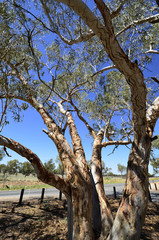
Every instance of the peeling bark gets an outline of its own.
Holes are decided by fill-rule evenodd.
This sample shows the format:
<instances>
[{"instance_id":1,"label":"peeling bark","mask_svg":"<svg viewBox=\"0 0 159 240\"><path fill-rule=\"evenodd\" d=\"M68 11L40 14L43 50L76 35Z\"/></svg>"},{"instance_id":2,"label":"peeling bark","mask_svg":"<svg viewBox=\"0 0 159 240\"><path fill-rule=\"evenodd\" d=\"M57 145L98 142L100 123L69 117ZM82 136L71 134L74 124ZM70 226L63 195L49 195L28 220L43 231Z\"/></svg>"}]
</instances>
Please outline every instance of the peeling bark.
<instances>
[{"instance_id":1,"label":"peeling bark","mask_svg":"<svg viewBox=\"0 0 159 240\"><path fill-rule=\"evenodd\" d=\"M92 219L92 186L87 184L80 186L79 184L79 188L75 189L72 190L72 194L73 214L73 218L74 222L73 229L73 239L89 240L93 240L94 238L93 228Z\"/></svg>"},{"instance_id":2,"label":"peeling bark","mask_svg":"<svg viewBox=\"0 0 159 240\"><path fill-rule=\"evenodd\" d=\"M141 231L144 221L146 213L148 200L148 169L149 159L151 147L151 140L156 122L159 117L159 96L148 109L146 115L147 124L142 126L144 131L138 132L133 136L136 141L133 142L131 151L129 157L127 171L127 175L125 187L124 187L122 200L112 227L108 240L112 239L116 240L117 239L131 239L135 240L140 239ZM137 136L137 139L134 137Z\"/></svg>"},{"instance_id":3,"label":"peeling bark","mask_svg":"<svg viewBox=\"0 0 159 240\"><path fill-rule=\"evenodd\" d=\"M8 148L16 152L23 157L29 160L36 172L39 179L43 182L55 187L64 193L68 199L72 199L73 211L73 239L85 239L92 240L94 237L93 231L92 216L92 185L85 181L77 175L73 176L74 184L70 185L71 182L60 177L54 174L47 171L44 167L38 156L29 149L25 147L19 143L9 138L3 137L5 136L0 135L0 145Z\"/></svg>"},{"instance_id":4,"label":"peeling bark","mask_svg":"<svg viewBox=\"0 0 159 240\"><path fill-rule=\"evenodd\" d=\"M91 169L95 184L99 199L100 202L101 214L102 229L100 239L104 239L109 233L110 230L112 226L113 220L111 213L111 211L110 206L106 197L104 189L102 172L101 161L101 149L102 149L101 145L103 138L104 132L102 129L97 135L97 136L94 141L93 146L93 150L91 162Z\"/></svg>"},{"instance_id":5,"label":"peeling bark","mask_svg":"<svg viewBox=\"0 0 159 240\"><path fill-rule=\"evenodd\" d=\"M128 57L124 52L115 36L112 21L113 14L111 15L109 9L103 0L94 0L103 19L103 22L99 20L82 0L56 0L59 2L65 3L74 10L91 30L91 36L96 35L100 40L108 56L113 62L117 69L124 75L131 90L132 114L134 137L131 150L128 161L126 184L124 188L122 200L116 216L114 222L113 221L109 204L104 192L101 163L101 148L108 143L102 143L103 137L103 131L100 131L97 136L91 127L85 122L95 139L93 144L92 163L92 172L100 204L102 225L102 229L100 239L118 240L133 239L135 240L140 239L140 235L146 212L148 197L148 165L154 126L159 116L159 97L148 110L146 116L146 96L147 92L143 75L137 64L130 61ZM12 74L18 78L26 87L26 93L28 97L27 101L37 110L43 119L49 131L48 136L52 139L56 146L58 151L66 173L67 180L62 179L54 175L47 172L44 168L38 157L28 149L11 139L0 136L0 144L13 150L25 157L31 162L35 169L40 180L54 186L62 191L66 196L71 198L73 207L73 217L74 221L73 234L73 238L82 240L86 239L90 240L94 239L92 219L92 188L91 181L81 141L72 117L70 113L67 113L67 121L69 126L73 147L73 151L59 128L53 119L46 110L31 94L30 87L28 83L15 66L10 63L6 63L13 69ZM121 5L114 15L118 13L125 1ZM113 140L110 144L114 144Z\"/></svg>"},{"instance_id":6,"label":"peeling bark","mask_svg":"<svg viewBox=\"0 0 159 240\"><path fill-rule=\"evenodd\" d=\"M87 164L85 155L81 140L76 127L73 119L71 114L69 113L67 113L67 120L70 132L71 137L72 139L73 151L79 166L81 169L84 176L87 180L88 181L90 181L90 178L88 164Z\"/></svg>"},{"instance_id":7,"label":"peeling bark","mask_svg":"<svg viewBox=\"0 0 159 240\"><path fill-rule=\"evenodd\" d=\"M132 239L136 240L140 238L141 231L144 221L147 208L148 196L148 162L150 150L150 146L151 144L149 140L146 145L147 151L145 159L141 157L144 153L133 143L131 152L130 153L128 162L127 175L126 183L123 191L123 195L122 200L115 219L108 239L120 239L118 240Z\"/></svg>"},{"instance_id":8,"label":"peeling bark","mask_svg":"<svg viewBox=\"0 0 159 240\"><path fill-rule=\"evenodd\" d=\"M51 117L47 112L43 106L39 104L35 99L32 103L32 105L40 114L49 131L48 135L52 140L55 144L59 153L60 158L64 167L67 178L71 185L75 185L75 178L77 177L83 178L83 175L78 165L74 154L69 144L62 133L61 132L60 128L59 128Z\"/></svg>"},{"instance_id":9,"label":"peeling bark","mask_svg":"<svg viewBox=\"0 0 159 240\"><path fill-rule=\"evenodd\" d=\"M157 97L150 107L148 109L146 113L147 125L147 131L150 138L152 138L153 134L153 131L156 123L159 117L159 97Z\"/></svg>"},{"instance_id":10,"label":"peeling bark","mask_svg":"<svg viewBox=\"0 0 159 240\"><path fill-rule=\"evenodd\" d=\"M73 153L70 147L64 136L62 135L60 130L55 124L43 108L37 108L49 130L48 136L53 140L56 145L58 150L66 172L66 177L70 184L71 196L73 208L73 219L74 223L73 228L73 239L93 239L92 213L92 188L90 179L90 175L86 163L84 152L79 135L75 126L74 121L70 113L67 113L67 120L69 127L72 140L73 148Z\"/></svg>"}]
</instances>

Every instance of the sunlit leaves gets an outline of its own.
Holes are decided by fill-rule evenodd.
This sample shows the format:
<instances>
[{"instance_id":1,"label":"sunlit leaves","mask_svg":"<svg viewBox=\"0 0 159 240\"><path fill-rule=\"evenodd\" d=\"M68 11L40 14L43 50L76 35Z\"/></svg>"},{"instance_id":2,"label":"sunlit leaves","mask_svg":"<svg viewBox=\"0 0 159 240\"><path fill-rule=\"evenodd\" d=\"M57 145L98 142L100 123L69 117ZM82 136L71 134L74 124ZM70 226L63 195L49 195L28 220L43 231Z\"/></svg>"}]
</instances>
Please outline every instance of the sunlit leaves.
<instances>
[{"instance_id":1,"label":"sunlit leaves","mask_svg":"<svg viewBox=\"0 0 159 240\"><path fill-rule=\"evenodd\" d=\"M94 36L87 42L83 35L90 33L90 29L86 25L76 13L64 4L52 0L46 1L41 0L29 1L17 0L19 1L2 1L0 4L0 31L1 35L0 44L0 80L1 94L11 95L13 97L27 102L30 94L46 107L51 115L53 115L58 125L64 120L58 109L56 102L63 101L63 105L66 110L74 110L70 103L72 100L84 116L90 119L92 125L99 129L101 127L105 128L109 122L111 131L115 131L116 135L124 134L124 129L129 129L131 125L131 115L130 92L123 76L116 71L111 71L107 73L97 74L102 68L112 65L112 63L106 54L101 43L98 38ZM149 23L139 24L135 22L158 12L154 3L147 1L139 0L141 1L126 1L119 15L113 18L113 22L114 30L122 47L132 61L138 60L138 64L143 70L147 63L151 62L151 56L145 53L149 48L152 43L154 47L158 47L158 24L153 24ZM20 116L23 110L27 109L28 105L13 101L9 109L13 108L14 119L20 120ZM121 1L117 0L106 1L111 13L119 7ZM102 22L102 18L93 1L86 1L86 3ZM83 41L77 44L71 45L66 44L67 41L72 41L80 36ZM20 75L24 77L29 87L22 83L20 79ZM116 125L114 124L117 117L120 119Z\"/></svg>"}]
</instances>

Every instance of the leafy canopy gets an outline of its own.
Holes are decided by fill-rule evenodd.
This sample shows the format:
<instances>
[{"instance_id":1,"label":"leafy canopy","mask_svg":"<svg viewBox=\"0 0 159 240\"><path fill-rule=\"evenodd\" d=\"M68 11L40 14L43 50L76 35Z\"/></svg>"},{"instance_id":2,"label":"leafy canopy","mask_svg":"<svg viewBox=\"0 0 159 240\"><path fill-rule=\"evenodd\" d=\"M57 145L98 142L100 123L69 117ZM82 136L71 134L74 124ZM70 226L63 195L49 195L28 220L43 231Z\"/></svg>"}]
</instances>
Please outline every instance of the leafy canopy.
<instances>
[{"instance_id":1,"label":"leafy canopy","mask_svg":"<svg viewBox=\"0 0 159 240\"><path fill-rule=\"evenodd\" d=\"M106 54L99 40L82 20L72 10L62 3L50 0L46 2L38 0L30 1L11 1L5 0L0 2L0 30L1 34L0 45L0 95L2 101L6 101L7 111L3 108L2 112L6 114L12 112L14 120L21 121L22 111L27 109L31 102L29 96L32 95L37 100L42 103L53 117L60 128L65 129L66 118L60 112L56 102L62 101L65 110L74 111L79 115L90 121L91 126L96 130L103 128L105 129L105 135L108 140L119 139L124 135L128 135L131 131L131 113L130 94L129 89L122 74L118 72L113 64ZM120 44L131 60L136 61L143 71L152 60L152 55L148 52L151 47L155 49L159 47L158 39L159 37L158 24L152 24L148 17L159 14L159 9L153 1L126 1L119 14L113 14L121 1L116 0L107 2L112 14L114 30ZM147 84L150 93L148 103L153 98L152 93L156 94L159 85L147 79ZM94 12L99 19L101 17L93 2L85 1ZM26 87L25 82L27 82L29 87ZM5 124L8 118L5 116Z\"/></svg>"}]
</instances>

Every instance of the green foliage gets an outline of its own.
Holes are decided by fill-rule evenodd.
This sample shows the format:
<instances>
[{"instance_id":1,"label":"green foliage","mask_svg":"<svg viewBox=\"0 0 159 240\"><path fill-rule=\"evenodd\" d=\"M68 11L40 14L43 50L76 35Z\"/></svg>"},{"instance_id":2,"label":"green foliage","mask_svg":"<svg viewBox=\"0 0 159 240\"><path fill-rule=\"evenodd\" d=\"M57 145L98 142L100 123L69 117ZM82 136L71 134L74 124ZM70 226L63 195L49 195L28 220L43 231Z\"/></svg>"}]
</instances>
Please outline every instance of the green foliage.
<instances>
[{"instance_id":1,"label":"green foliage","mask_svg":"<svg viewBox=\"0 0 159 240\"><path fill-rule=\"evenodd\" d=\"M7 166L4 164L0 164L0 173L4 174L3 175L4 178L5 176L8 171Z\"/></svg>"},{"instance_id":2,"label":"green foliage","mask_svg":"<svg viewBox=\"0 0 159 240\"><path fill-rule=\"evenodd\" d=\"M105 164L102 160L102 171L103 175L107 175L107 177L111 169L112 171L112 168L105 167Z\"/></svg>"},{"instance_id":3,"label":"green foliage","mask_svg":"<svg viewBox=\"0 0 159 240\"><path fill-rule=\"evenodd\" d=\"M64 174L64 168L59 157L59 156L56 157L56 161L58 164L58 166L55 171L56 174L59 174L63 176Z\"/></svg>"},{"instance_id":4,"label":"green foliage","mask_svg":"<svg viewBox=\"0 0 159 240\"><path fill-rule=\"evenodd\" d=\"M118 172L120 172L122 177L123 173L124 172L126 171L126 167L123 165L119 164L117 166L118 168Z\"/></svg>"},{"instance_id":5,"label":"green foliage","mask_svg":"<svg viewBox=\"0 0 159 240\"><path fill-rule=\"evenodd\" d=\"M44 165L45 169L52 173L56 172L55 171L55 163L53 163L53 159L50 159L50 160L44 163Z\"/></svg>"},{"instance_id":6,"label":"green foliage","mask_svg":"<svg viewBox=\"0 0 159 240\"><path fill-rule=\"evenodd\" d=\"M4 150L2 149L0 149L0 162L2 160L5 155Z\"/></svg>"},{"instance_id":7,"label":"green foliage","mask_svg":"<svg viewBox=\"0 0 159 240\"><path fill-rule=\"evenodd\" d=\"M155 153L157 152L155 151L159 149L159 136L157 136L158 138L154 141L152 143L152 149L150 159L150 163L153 168L153 170L154 174L158 174L159 172L159 159L156 155Z\"/></svg>"},{"instance_id":8,"label":"green foliage","mask_svg":"<svg viewBox=\"0 0 159 240\"><path fill-rule=\"evenodd\" d=\"M31 175L31 174L35 175L35 173L34 169L30 163L28 162L23 162L25 163L20 163L19 166L19 173L22 173L25 177Z\"/></svg>"},{"instance_id":9,"label":"green foliage","mask_svg":"<svg viewBox=\"0 0 159 240\"><path fill-rule=\"evenodd\" d=\"M114 176L114 173L110 171L110 172L107 173L107 176Z\"/></svg>"},{"instance_id":10,"label":"green foliage","mask_svg":"<svg viewBox=\"0 0 159 240\"><path fill-rule=\"evenodd\" d=\"M151 158L150 157L150 162L153 168L153 170L154 174L158 174L159 172L159 158L153 158L155 157Z\"/></svg>"},{"instance_id":11,"label":"green foliage","mask_svg":"<svg viewBox=\"0 0 159 240\"><path fill-rule=\"evenodd\" d=\"M155 149L159 149L159 135L157 136L158 138L154 141L152 143L152 149L155 150Z\"/></svg>"},{"instance_id":12,"label":"green foliage","mask_svg":"<svg viewBox=\"0 0 159 240\"><path fill-rule=\"evenodd\" d=\"M11 160L7 162L7 171L9 174L13 174L14 175L18 173L19 171L19 166L20 162L19 161L15 159L16 160Z\"/></svg>"},{"instance_id":13,"label":"green foliage","mask_svg":"<svg viewBox=\"0 0 159 240\"><path fill-rule=\"evenodd\" d=\"M66 110L75 111L72 102L79 109L80 113L84 118L89 120L90 125L97 131L101 128L105 129L110 140L118 140L132 129L131 116L130 91L123 75L116 70L99 71L107 66L111 66L112 62L104 51L103 46L97 37L93 37L89 39L84 39L85 34L91 33L87 25L73 11L64 4L54 1L45 1L41 4L39 0L31 1L32 0L22 1L23 0L11 1L3 0L0 4L0 31L1 35L0 42L0 96L5 95L7 98L12 99L7 109L16 121L21 121L22 112L27 109L30 103L29 95L31 95L44 105L57 124L62 130L65 125L66 117L61 114L57 106L56 102L63 100L63 105ZM159 38L158 24L152 24L146 21L138 25L138 21L148 17L159 12L159 10L152 1L134 1L126 1L119 15L113 18L114 30L120 45L132 61L138 60L138 64L142 71L151 62L152 58L150 54L146 54L153 42L153 48L159 48L158 38ZM149 99L154 99L158 90L158 86L152 84L148 78L147 83L149 90ZM120 1L115 0L111 1L106 1L112 13L119 5ZM100 13L96 9L95 4L92 0L88 5L94 12L97 17L101 19ZM81 36L83 36L83 41L77 44L71 42ZM53 99L53 103L50 103L49 99ZM70 44L65 43L69 40Z\"/></svg>"}]
</instances>

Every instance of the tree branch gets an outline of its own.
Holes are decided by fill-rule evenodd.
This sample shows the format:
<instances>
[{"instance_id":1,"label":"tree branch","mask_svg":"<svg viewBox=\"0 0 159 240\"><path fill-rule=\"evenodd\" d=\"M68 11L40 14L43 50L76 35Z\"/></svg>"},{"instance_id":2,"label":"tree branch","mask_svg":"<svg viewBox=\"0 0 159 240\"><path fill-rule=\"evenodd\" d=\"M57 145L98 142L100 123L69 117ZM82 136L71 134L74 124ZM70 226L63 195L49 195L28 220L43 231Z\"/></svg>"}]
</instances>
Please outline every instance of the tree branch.
<instances>
[{"instance_id":1,"label":"tree branch","mask_svg":"<svg viewBox=\"0 0 159 240\"><path fill-rule=\"evenodd\" d=\"M157 78L153 77L150 78L159 84L159 80Z\"/></svg>"},{"instance_id":2,"label":"tree branch","mask_svg":"<svg viewBox=\"0 0 159 240\"><path fill-rule=\"evenodd\" d=\"M111 141L109 131L110 123L112 118L115 111L115 103L114 103L110 114L108 118L108 120L106 124L105 134L108 140Z\"/></svg>"},{"instance_id":3,"label":"tree branch","mask_svg":"<svg viewBox=\"0 0 159 240\"><path fill-rule=\"evenodd\" d=\"M14 151L23 157L24 157L29 160L29 161L32 165L33 166L39 180L40 180L45 183L55 187L64 193L66 197L68 197L70 196L69 183L64 179L60 177L59 176L49 172L45 169L41 161L38 156L29 149L17 142L12 139L0 135L0 145L8 148Z\"/></svg>"},{"instance_id":4,"label":"tree branch","mask_svg":"<svg viewBox=\"0 0 159 240\"><path fill-rule=\"evenodd\" d=\"M79 166L80 166L81 170L87 180L87 177L89 177L88 172L89 172L88 165L86 161L86 159L84 151L81 140L76 128L74 120L70 112L65 110L64 109L61 103L62 102L58 102L57 104L62 114L66 115L67 117L67 123L69 127L69 130L72 141L73 148L73 152L77 161Z\"/></svg>"},{"instance_id":5,"label":"tree branch","mask_svg":"<svg viewBox=\"0 0 159 240\"><path fill-rule=\"evenodd\" d=\"M102 148L101 144L103 139L104 133L103 129L102 131L101 129L96 136L93 143L93 150L91 160L91 170L92 174L95 184L96 189L98 194L99 200L101 204L101 216L104 239L106 235L107 236L109 232L111 227L112 227L113 219L111 212L110 206L107 198L105 194L103 180L102 170L101 153Z\"/></svg>"},{"instance_id":6,"label":"tree branch","mask_svg":"<svg viewBox=\"0 0 159 240\"><path fill-rule=\"evenodd\" d=\"M145 52L147 54L148 53L159 54L159 51L157 50L152 49Z\"/></svg>"},{"instance_id":7,"label":"tree branch","mask_svg":"<svg viewBox=\"0 0 159 240\"><path fill-rule=\"evenodd\" d=\"M97 75L97 74L101 74L106 71L109 70L114 69L117 67L114 65L109 66L105 67L98 71L94 73L91 77L93 77Z\"/></svg>"},{"instance_id":8,"label":"tree branch","mask_svg":"<svg viewBox=\"0 0 159 240\"><path fill-rule=\"evenodd\" d=\"M82 34L81 32L80 35L76 38L74 39L73 40L71 35L71 40L67 39L63 36L61 34L58 30L58 26L56 26L56 28L55 32L60 38L63 42L69 45L71 45L79 43L85 41L87 41L92 38L95 34L91 31L84 33ZM42 0L40 0L40 1L48 19L51 25L53 26L55 25L50 16L46 3Z\"/></svg>"},{"instance_id":9,"label":"tree branch","mask_svg":"<svg viewBox=\"0 0 159 240\"><path fill-rule=\"evenodd\" d=\"M132 141L130 140L126 141L120 140L118 141L109 141L101 143L101 147L104 147L112 145L127 145L132 143Z\"/></svg>"},{"instance_id":10,"label":"tree branch","mask_svg":"<svg viewBox=\"0 0 159 240\"><path fill-rule=\"evenodd\" d=\"M116 17L117 15L118 17L118 15L122 9L127 0L123 0L122 2L121 0L121 3L119 7L114 11L111 13L111 17L112 19Z\"/></svg>"},{"instance_id":11,"label":"tree branch","mask_svg":"<svg viewBox=\"0 0 159 240\"><path fill-rule=\"evenodd\" d=\"M71 98L70 103L72 105L76 112L80 120L84 123L91 134L95 139L96 135L96 134L94 130L85 119L80 113L80 111L73 102Z\"/></svg>"},{"instance_id":12,"label":"tree branch","mask_svg":"<svg viewBox=\"0 0 159 240\"><path fill-rule=\"evenodd\" d=\"M49 131L48 136L52 139L56 146L59 153L59 155L64 167L68 181L73 184L74 182L73 177L72 179L73 174L76 175L82 179L82 181L84 180L82 171L77 171L78 167L76 159L69 144L62 133L61 134L61 130L47 111L44 106L37 101L32 95L31 89L30 86L27 81L13 64L10 64L13 69L14 69L15 73L14 73L17 78L26 86L26 90L28 97L27 103L28 102L38 111L47 127Z\"/></svg>"},{"instance_id":13,"label":"tree branch","mask_svg":"<svg viewBox=\"0 0 159 240\"><path fill-rule=\"evenodd\" d=\"M8 98L7 96L4 104L3 101L3 100L0 96L1 102L1 111L0 124L1 128L0 126L0 132L1 132L6 122L7 116L6 117L7 113L7 108L11 102L13 100L8 99Z\"/></svg>"},{"instance_id":14,"label":"tree branch","mask_svg":"<svg viewBox=\"0 0 159 240\"><path fill-rule=\"evenodd\" d=\"M147 132L149 137L152 138L154 128L157 121L159 117L159 97L157 97L152 104L147 110L146 114L147 124Z\"/></svg>"},{"instance_id":15,"label":"tree branch","mask_svg":"<svg viewBox=\"0 0 159 240\"><path fill-rule=\"evenodd\" d=\"M133 26L142 24L146 22L150 22L159 18L159 14L157 14L143 19L133 21L133 22L128 25L119 32L116 34L116 38L117 37L127 30L131 28Z\"/></svg>"}]
</instances>

